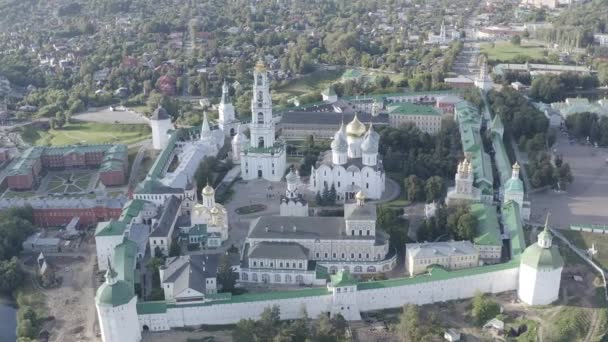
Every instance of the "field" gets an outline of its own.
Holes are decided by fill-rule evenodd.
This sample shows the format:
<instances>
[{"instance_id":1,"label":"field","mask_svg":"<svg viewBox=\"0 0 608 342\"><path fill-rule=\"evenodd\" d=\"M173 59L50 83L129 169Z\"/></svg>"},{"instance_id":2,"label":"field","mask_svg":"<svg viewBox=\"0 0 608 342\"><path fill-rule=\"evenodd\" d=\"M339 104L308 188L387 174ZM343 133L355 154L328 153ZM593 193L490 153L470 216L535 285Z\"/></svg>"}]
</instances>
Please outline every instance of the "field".
<instances>
[{"instance_id":1,"label":"field","mask_svg":"<svg viewBox=\"0 0 608 342\"><path fill-rule=\"evenodd\" d=\"M605 269L608 269L608 235L604 234L589 233L585 232L571 231L562 230L561 232L571 241L578 247L584 250L590 249L594 243L595 247L598 252L593 258L596 261Z\"/></svg>"},{"instance_id":2,"label":"field","mask_svg":"<svg viewBox=\"0 0 608 342\"><path fill-rule=\"evenodd\" d=\"M492 43L481 44L481 52L487 55L490 61L501 62L508 62L512 61L518 57L525 57L526 59L539 60L544 58L543 51L545 50L543 46L537 45L527 45L523 43L520 47L509 42L496 42L492 48Z\"/></svg>"},{"instance_id":3,"label":"field","mask_svg":"<svg viewBox=\"0 0 608 342\"><path fill-rule=\"evenodd\" d=\"M286 96L286 97L301 96L309 93L320 92L331 84L338 81L343 72L342 68L337 70L317 70L310 74L294 80L290 81L285 84L278 87L273 91L273 94L280 98Z\"/></svg>"},{"instance_id":4,"label":"field","mask_svg":"<svg viewBox=\"0 0 608 342\"><path fill-rule=\"evenodd\" d=\"M31 143L40 146L56 146L74 144L116 143L129 144L144 140L150 137L150 128L146 125L97 123L93 122L78 122L67 125L60 129L54 129L44 132L38 132L37 136L32 137Z\"/></svg>"}]
</instances>

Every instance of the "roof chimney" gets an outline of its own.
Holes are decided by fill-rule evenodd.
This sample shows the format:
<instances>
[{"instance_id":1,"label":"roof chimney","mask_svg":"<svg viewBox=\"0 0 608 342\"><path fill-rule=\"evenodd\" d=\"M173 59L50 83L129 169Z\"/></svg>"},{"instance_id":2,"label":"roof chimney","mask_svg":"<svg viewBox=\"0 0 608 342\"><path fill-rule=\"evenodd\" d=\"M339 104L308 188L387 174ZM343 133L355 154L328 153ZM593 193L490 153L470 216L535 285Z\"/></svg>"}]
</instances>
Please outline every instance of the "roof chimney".
<instances>
[{"instance_id":1,"label":"roof chimney","mask_svg":"<svg viewBox=\"0 0 608 342\"><path fill-rule=\"evenodd\" d=\"M269 232L269 228L267 225L265 228L265 232Z\"/></svg>"}]
</instances>

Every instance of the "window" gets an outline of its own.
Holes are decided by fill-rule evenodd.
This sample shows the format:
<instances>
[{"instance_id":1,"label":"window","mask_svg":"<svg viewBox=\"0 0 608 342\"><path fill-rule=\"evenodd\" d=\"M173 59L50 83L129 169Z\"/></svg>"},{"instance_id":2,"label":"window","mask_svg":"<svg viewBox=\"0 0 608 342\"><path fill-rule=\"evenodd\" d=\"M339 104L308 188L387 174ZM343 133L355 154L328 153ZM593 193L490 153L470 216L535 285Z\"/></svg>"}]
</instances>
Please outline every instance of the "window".
<instances>
[{"instance_id":1,"label":"window","mask_svg":"<svg viewBox=\"0 0 608 342\"><path fill-rule=\"evenodd\" d=\"M370 230L367 230L366 233L367 236L371 235L370 234Z\"/></svg>"},{"instance_id":2,"label":"window","mask_svg":"<svg viewBox=\"0 0 608 342\"><path fill-rule=\"evenodd\" d=\"M351 253L351 259L354 259L355 256L354 253Z\"/></svg>"},{"instance_id":3,"label":"window","mask_svg":"<svg viewBox=\"0 0 608 342\"><path fill-rule=\"evenodd\" d=\"M294 261L292 264L292 268L296 268L296 264Z\"/></svg>"},{"instance_id":4,"label":"window","mask_svg":"<svg viewBox=\"0 0 608 342\"><path fill-rule=\"evenodd\" d=\"M275 274L275 281L276 283L280 283L281 281L281 275L279 274Z\"/></svg>"},{"instance_id":5,"label":"window","mask_svg":"<svg viewBox=\"0 0 608 342\"><path fill-rule=\"evenodd\" d=\"M366 258L369 259L369 253L366 253Z\"/></svg>"},{"instance_id":6,"label":"window","mask_svg":"<svg viewBox=\"0 0 608 342\"><path fill-rule=\"evenodd\" d=\"M335 260L336 257L336 253L333 253L332 256Z\"/></svg>"},{"instance_id":7,"label":"window","mask_svg":"<svg viewBox=\"0 0 608 342\"><path fill-rule=\"evenodd\" d=\"M355 234L355 230L352 230L351 233L352 236L356 235Z\"/></svg>"},{"instance_id":8,"label":"window","mask_svg":"<svg viewBox=\"0 0 608 342\"><path fill-rule=\"evenodd\" d=\"M328 253L326 253L328 252L324 253L324 257L327 258L328 258Z\"/></svg>"},{"instance_id":9,"label":"window","mask_svg":"<svg viewBox=\"0 0 608 342\"><path fill-rule=\"evenodd\" d=\"M264 266L264 262L262 261L260 261L260 267L263 267Z\"/></svg>"},{"instance_id":10,"label":"window","mask_svg":"<svg viewBox=\"0 0 608 342\"><path fill-rule=\"evenodd\" d=\"M319 258L320 256L319 252L316 252L316 258Z\"/></svg>"},{"instance_id":11,"label":"window","mask_svg":"<svg viewBox=\"0 0 608 342\"><path fill-rule=\"evenodd\" d=\"M339 187L341 186L341 182L339 180L337 183L338 188Z\"/></svg>"},{"instance_id":12,"label":"window","mask_svg":"<svg viewBox=\"0 0 608 342\"><path fill-rule=\"evenodd\" d=\"M362 254L360 252L358 255L359 260L360 259L362 258Z\"/></svg>"},{"instance_id":13,"label":"window","mask_svg":"<svg viewBox=\"0 0 608 342\"><path fill-rule=\"evenodd\" d=\"M303 265L301 261L299 264L299 268L303 268Z\"/></svg>"},{"instance_id":14,"label":"window","mask_svg":"<svg viewBox=\"0 0 608 342\"><path fill-rule=\"evenodd\" d=\"M345 254L343 252L341 255L342 260L343 259L345 258Z\"/></svg>"},{"instance_id":15,"label":"window","mask_svg":"<svg viewBox=\"0 0 608 342\"><path fill-rule=\"evenodd\" d=\"M253 266L256 267L257 266L257 262L255 261L253 261Z\"/></svg>"},{"instance_id":16,"label":"window","mask_svg":"<svg viewBox=\"0 0 608 342\"><path fill-rule=\"evenodd\" d=\"M362 236L362 230L359 230L359 236Z\"/></svg>"},{"instance_id":17,"label":"window","mask_svg":"<svg viewBox=\"0 0 608 342\"><path fill-rule=\"evenodd\" d=\"M279 265L280 268L283 268L283 262L280 262Z\"/></svg>"},{"instance_id":18,"label":"window","mask_svg":"<svg viewBox=\"0 0 608 342\"><path fill-rule=\"evenodd\" d=\"M366 189L369 189L369 183L366 183Z\"/></svg>"}]
</instances>

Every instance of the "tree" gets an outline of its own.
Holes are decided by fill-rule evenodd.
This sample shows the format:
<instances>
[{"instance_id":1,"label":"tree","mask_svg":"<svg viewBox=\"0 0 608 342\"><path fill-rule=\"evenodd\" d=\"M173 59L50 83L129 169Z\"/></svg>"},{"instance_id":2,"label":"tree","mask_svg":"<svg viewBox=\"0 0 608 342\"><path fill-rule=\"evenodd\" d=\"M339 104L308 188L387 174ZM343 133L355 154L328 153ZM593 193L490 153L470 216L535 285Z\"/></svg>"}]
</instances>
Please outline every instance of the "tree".
<instances>
[{"instance_id":1,"label":"tree","mask_svg":"<svg viewBox=\"0 0 608 342\"><path fill-rule=\"evenodd\" d=\"M232 333L232 337L235 342L250 342L255 341L253 334L256 329L256 322L251 319L241 319L236 325Z\"/></svg>"},{"instance_id":2,"label":"tree","mask_svg":"<svg viewBox=\"0 0 608 342\"><path fill-rule=\"evenodd\" d=\"M12 257L10 260L4 261L0 261L0 293L6 294L10 293L19 287L23 282L25 278L25 273L21 268L16 257Z\"/></svg>"},{"instance_id":3,"label":"tree","mask_svg":"<svg viewBox=\"0 0 608 342\"><path fill-rule=\"evenodd\" d=\"M217 281L220 287L223 292L230 292L234 291L237 278L237 274L233 271L229 256L227 255L223 255L220 257L219 264L217 274Z\"/></svg>"},{"instance_id":4,"label":"tree","mask_svg":"<svg viewBox=\"0 0 608 342\"><path fill-rule=\"evenodd\" d=\"M433 341L435 326L435 321L429 317L425 320L419 311L418 306L412 304L408 304L403 307L403 311L396 329L399 339L404 342Z\"/></svg>"},{"instance_id":5,"label":"tree","mask_svg":"<svg viewBox=\"0 0 608 342\"><path fill-rule=\"evenodd\" d=\"M471 315L475 320L478 325L482 325L489 320L495 317L500 313L500 306L495 302L480 292L477 292L474 297L472 301L472 306Z\"/></svg>"},{"instance_id":6,"label":"tree","mask_svg":"<svg viewBox=\"0 0 608 342\"><path fill-rule=\"evenodd\" d=\"M271 341L275 335L277 335L280 330L281 326L280 319L280 310L279 306L275 305L274 306L265 308L260 316L260 318L257 323L255 330L257 338L261 341Z\"/></svg>"},{"instance_id":7,"label":"tree","mask_svg":"<svg viewBox=\"0 0 608 342\"><path fill-rule=\"evenodd\" d=\"M477 220L476 217L469 213L465 213L458 218L457 228L456 233L458 240L471 240L475 237L476 233Z\"/></svg>"},{"instance_id":8,"label":"tree","mask_svg":"<svg viewBox=\"0 0 608 342\"><path fill-rule=\"evenodd\" d=\"M425 184L426 201L429 203L440 200L443 196L445 187L443 178L436 176L428 178Z\"/></svg>"},{"instance_id":9,"label":"tree","mask_svg":"<svg viewBox=\"0 0 608 342\"><path fill-rule=\"evenodd\" d=\"M336 189L333 183L332 184L329 191L327 200L329 204L334 205L335 205L336 200L337 198L337 194Z\"/></svg>"},{"instance_id":10,"label":"tree","mask_svg":"<svg viewBox=\"0 0 608 342\"><path fill-rule=\"evenodd\" d=\"M323 199L321 195L320 191L317 191L316 195L315 196L315 201L317 205L322 206L324 202L323 203Z\"/></svg>"},{"instance_id":11,"label":"tree","mask_svg":"<svg viewBox=\"0 0 608 342\"><path fill-rule=\"evenodd\" d=\"M421 180L415 175L411 175L405 179L405 187L408 200L413 202L417 201L421 199L423 195L423 186Z\"/></svg>"},{"instance_id":12,"label":"tree","mask_svg":"<svg viewBox=\"0 0 608 342\"><path fill-rule=\"evenodd\" d=\"M568 163L564 163L560 166L555 168L555 170L557 173L554 178L557 180L557 184L559 189L562 190L566 190L568 186L568 185L572 183L574 179L573 175L572 175L570 167Z\"/></svg>"},{"instance_id":13,"label":"tree","mask_svg":"<svg viewBox=\"0 0 608 342\"><path fill-rule=\"evenodd\" d=\"M171 257L175 257L180 255L181 253L181 247L178 238L174 238L171 243L169 250L169 256Z\"/></svg>"},{"instance_id":14,"label":"tree","mask_svg":"<svg viewBox=\"0 0 608 342\"><path fill-rule=\"evenodd\" d=\"M21 321L20 320L17 330L17 336L20 338L35 338L37 333L35 328L33 324L30 320L26 319Z\"/></svg>"},{"instance_id":15,"label":"tree","mask_svg":"<svg viewBox=\"0 0 608 342\"><path fill-rule=\"evenodd\" d=\"M518 35L516 35L512 37L510 41L513 45L520 46L521 44L521 37Z\"/></svg>"},{"instance_id":16,"label":"tree","mask_svg":"<svg viewBox=\"0 0 608 342\"><path fill-rule=\"evenodd\" d=\"M330 198L330 194L329 189L326 182L325 184L324 182L324 188L322 194L322 204L325 205L331 205Z\"/></svg>"}]
</instances>

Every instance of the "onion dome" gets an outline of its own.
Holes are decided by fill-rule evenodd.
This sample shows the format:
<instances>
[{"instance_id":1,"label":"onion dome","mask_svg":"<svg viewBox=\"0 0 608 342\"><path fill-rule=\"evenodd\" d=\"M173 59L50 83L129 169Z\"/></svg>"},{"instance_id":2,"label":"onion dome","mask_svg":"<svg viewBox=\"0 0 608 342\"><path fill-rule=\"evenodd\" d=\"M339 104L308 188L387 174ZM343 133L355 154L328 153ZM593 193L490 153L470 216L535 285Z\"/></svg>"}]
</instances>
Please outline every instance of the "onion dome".
<instances>
[{"instance_id":1,"label":"onion dome","mask_svg":"<svg viewBox=\"0 0 608 342\"><path fill-rule=\"evenodd\" d=\"M363 143L361 144L361 148L364 153L377 153L379 148L379 143L380 137L378 133L373 130L373 126L371 123L369 129L367 132L364 139Z\"/></svg>"},{"instance_id":2,"label":"onion dome","mask_svg":"<svg viewBox=\"0 0 608 342\"><path fill-rule=\"evenodd\" d=\"M211 214L213 215L217 215L219 213L219 209L215 206L213 206L210 210Z\"/></svg>"},{"instance_id":3,"label":"onion dome","mask_svg":"<svg viewBox=\"0 0 608 342\"><path fill-rule=\"evenodd\" d=\"M205 196L213 196L215 192L213 188L208 184L203 188L202 193L202 195Z\"/></svg>"},{"instance_id":4,"label":"onion dome","mask_svg":"<svg viewBox=\"0 0 608 342\"><path fill-rule=\"evenodd\" d=\"M108 270L106 274L106 282L99 287L96 294L96 302L100 305L116 307L129 303L134 296L133 288L125 281L117 278L117 273L113 270L111 265L109 264Z\"/></svg>"},{"instance_id":5,"label":"onion dome","mask_svg":"<svg viewBox=\"0 0 608 342\"><path fill-rule=\"evenodd\" d=\"M331 149L338 152L346 152L348 149L348 144L346 140L345 133L344 124L342 123L339 130L334 134L334 136L333 140L331 144Z\"/></svg>"},{"instance_id":6,"label":"onion dome","mask_svg":"<svg viewBox=\"0 0 608 342\"><path fill-rule=\"evenodd\" d=\"M363 136L366 132L366 128L364 124L358 119L357 115L356 113L353 119L346 127L346 131L349 136L358 137L359 137Z\"/></svg>"}]
</instances>

